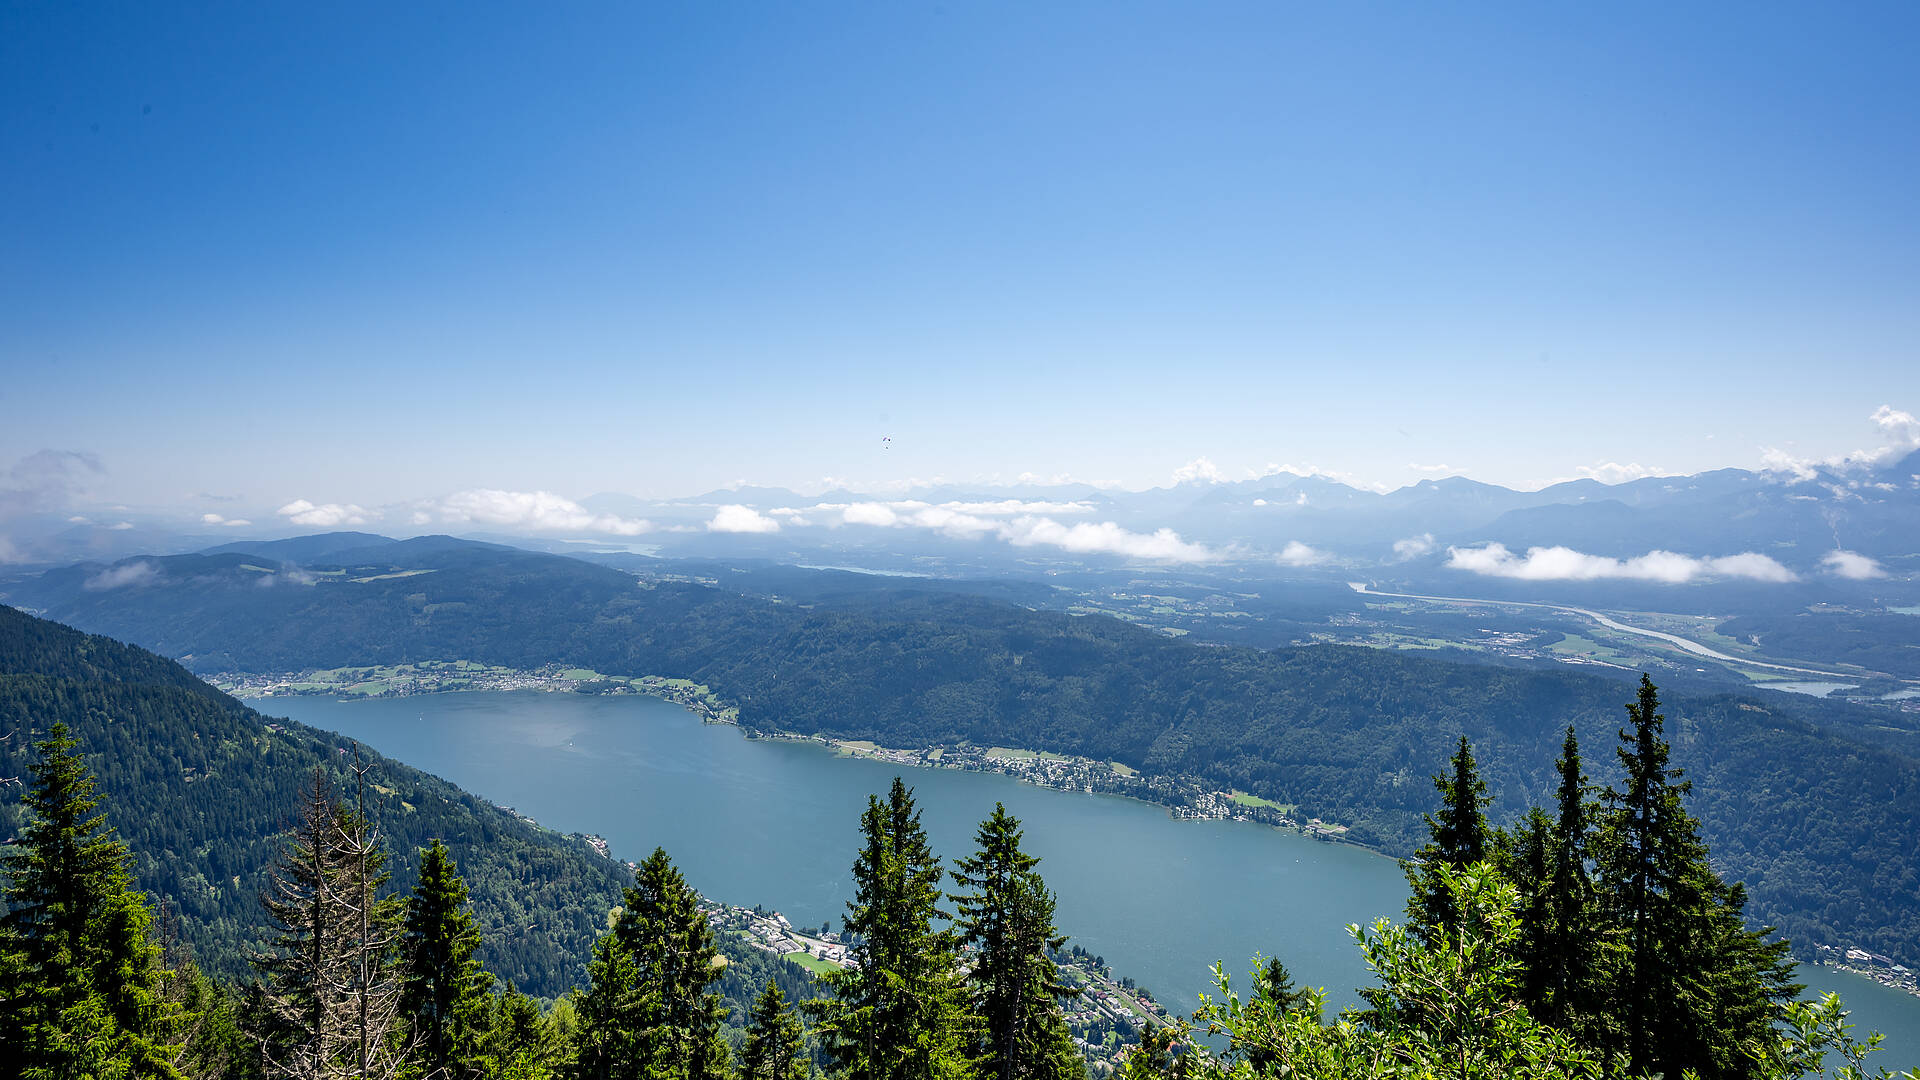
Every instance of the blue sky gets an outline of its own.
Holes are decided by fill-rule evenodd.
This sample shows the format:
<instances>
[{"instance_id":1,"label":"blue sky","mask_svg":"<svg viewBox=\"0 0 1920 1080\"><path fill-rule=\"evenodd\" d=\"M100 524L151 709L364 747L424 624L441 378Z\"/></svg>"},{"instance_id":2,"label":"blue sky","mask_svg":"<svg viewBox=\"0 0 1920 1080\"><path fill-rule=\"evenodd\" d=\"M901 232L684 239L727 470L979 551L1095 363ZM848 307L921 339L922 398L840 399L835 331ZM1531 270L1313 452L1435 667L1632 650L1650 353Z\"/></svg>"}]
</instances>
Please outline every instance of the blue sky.
<instances>
[{"instance_id":1,"label":"blue sky","mask_svg":"<svg viewBox=\"0 0 1920 1080\"><path fill-rule=\"evenodd\" d=\"M1678 470L1757 465L1768 448L1814 457L1875 445L1874 409L1920 410L1919 7L1668 5L954 4L191 5L13 3L0 11L0 468L49 447L98 456L93 498L198 509L195 493L371 505L474 488L681 495L740 480L792 486L1053 475L1146 488L1203 456L1232 478L1280 462L1398 486L1437 466L1527 487L1613 462Z\"/></svg>"}]
</instances>

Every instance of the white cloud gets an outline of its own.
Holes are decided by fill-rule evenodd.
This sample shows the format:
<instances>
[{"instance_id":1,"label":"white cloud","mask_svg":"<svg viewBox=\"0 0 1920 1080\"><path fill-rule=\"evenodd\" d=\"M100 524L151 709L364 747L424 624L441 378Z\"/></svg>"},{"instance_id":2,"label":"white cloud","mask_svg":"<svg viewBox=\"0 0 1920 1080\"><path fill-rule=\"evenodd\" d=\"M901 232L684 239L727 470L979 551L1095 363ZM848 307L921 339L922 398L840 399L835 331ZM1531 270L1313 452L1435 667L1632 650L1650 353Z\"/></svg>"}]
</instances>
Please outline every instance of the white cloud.
<instances>
[{"instance_id":1,"label":"white cloud","mask_svg":"<svg viewBox=\"0 0 1920 1080\"><path fill-rule=\"evenodd\" d=\"M1448 464L1427 464L1409 463L1408 468L1417 472L1430 473L1449 473L1459 471Z\"/></svg>"},{"instance_id":2,"label":"white cloud","mask_svg":"<svg viewBox=\"0 0 1920 1080\"><path fill-rule=\"evenodd\" d=\"M842 519L845 523L886 527L899 523L899 516L888 504L878 503L856 503L845 506L842 510Z\"/></svg>"},{"instance_id":3,"label":"white cloud","mask_svg":"<svg viewBox=\"0 0 1920 1080\"><path fill-rule=\"evenodd\" d=\"M1920 421L1913 414L1882 404L1868 418L1879 432L1883 445L1871 450L1858 449L1849 453L1822 458L1798 458L1777 448L1767 448L1762 455L1762 467L1767 471L1789 473L1799 482L1814 479L1816 465L1842 471L1874 466L1892 458L1920 448Z\"/></svg>"},{"instance_id":4,"label":"white cloud","mask_svg":"<svg viewBox=\"0 0 1920 1080\"><path fill-rule=\"evenodd\" d=\"M911 527L934 529L954 535L974 535L995 529L992 519L1026 515L1060 515L1092 513L1094 508L1088 503L1008 500L930 504L916 499L890 502L822 503L803 508L781 507L768 511L770 515L796 518L806 513L834 516L829 524L838 524L904 528Z\"/></svg>"},{"instance_id":5,"label":"white cloud","mask_svg":"<svg viewBox=\"0 0 1920 1080\"><path fill-rule=\"evenodd\" d=\"M1016 547L1046 545L1081 554L1103 553L1159 561L1194 563L1213 561L1219 557L1203 545L1183 541L1172 529L1162 528L1151 534L1132 533L1113 522L1098 523L1082 522L1067 526L1050 518L1033 516L1018 518L997 530L1000 536Z\"/></svg>"},{"instance_id":6,"label":"white cloud","mask_svg":"<svg viewBox=\"0 0 1920 1080\"><path fill-rule=\"evenodd\" d=\"M645 520L624 518L610 514L595 514L572 500L545 491L519 492L490 489L472 489L448 495L431 508L443 520L458 523L475 523L537 531L589 532L625 536L633 536L653 531L654 526Z\"/></svg>"},{"instance_id":7,"label":"white cloud","mask_svg":"<svg viewBox=\"0 0 1920 1080\"><path fill-rule=\"evenodd\" d=\"M1614 485L1648 477L1674 475L1668 471L1658 466L1647 466L1636 463L1623 464L1616 462L1607 462L1596 466L1578 466L1575 471L1584 477L1596 480L1603 484Z\"/></svg>"},{"instance_id":8,"label":"white cloud","mask_svg":"<svg viewBox=\"0 0 1920 1080\"><path fill-rule=\"evenodd\" d=\"M304 526L330 528L346 525L366 524L368 512L357 505L329 503L317 505L305 499L297 499L277 509L276 513L289 519L291 523Z\"/></svg>"},{"instance_id":9,"label":"white cloud","mask_svg":"<svg viewBox=\"0 0 1920 1080\"><path fill-rule=\"evenodd\" d=\"M138 561L106 569L86 579L82 588L91 591L101 591L148 584L159 578L158 568L150 562Z\"/></svg>"},{"instance_id":10,"label":"white cloud","mask_svg":"<svg viewBox=\"0 0 1920 1080\"><path fill-rule=\"evenodd\" d=\"M1811 481L1818 475L1811 460L1798 459L1777 448L1769 448L1762 453L1762 467L1764 471L1788 473L1797 481Z\"/></svg>"},{"instance_id":11,"label":"white cloud","mask_svg":"<svg viewBox=\"0 0 1920 1080\"><path fill-rule=\"evenodd\" d=\"M1910 413L1894 409L1889 405L1882 404L1869 418L1880 430L1889 447L1896 449L1909 449L1920 448L1920 420Z\"/></svg>"},{"instance_id":12,"label":"white cloud","mask_svg":"<svg viewBox=\"0 0 1920 1080\"><path fill-rule=\"evenodd\" d=\"M1176 484L1191 482L1203 482L1211 484L1223 483L1227 478L1212 461L1203 456L1195 459L1175 470L1172 475Z\"/></svg>"},{"instance_id":13,"label":"white cloud","mask_svg":"<svg viewBox=\"0 0 1920 1080\"><path fill-rule=\"evenodd\" d=\"M1268 500L1261 498L1257 498L1253 501L1253 505L1257 507L1264 507L1268 505Z\"/></svg>"},{"instance_id":14,"label":"white cloud","mask_svg":"<svg viewBox=\"0 0 1920 1080\"><path fill-rule=\"evenodd\" d=\"M125 521L121 521L106 527L111 531L131 531L134 527L131 522Z\"/></svg>"},{"instance_id":15,"label":"white cloud","mask_svg":"<svg viewBox=\"0 0 1920 1080\"><path fill-rule=\"evenodd\" d=\"M1868 580L1885 576L1885 571L1878 562L1870 557L1847 550L1837 549L1827 553L1821 560L1821 564L1828 572L1849 580Z\"/></svg>"},{"instance_id":16,"label":"white cloud","mask_svg":"<svg viewBox=\"0 0 1920 1080\"><path fill-rule=\"evenodd\" d=\"M1326 561L1328 555L1297 540L1290 541L1276 557L1280 564L1293 567L1302 567L1314 565Z\"/></svg>"},{"instance_id":17,"label":"white cloud","mask_svg":"<svg viewBox=\"0 0 1920 1080\"><path fill-rule=\"evenodd\" d=\"M1424 533L1418 536L1403 539L1393 543L1393 551L1397 559L1404 561L1424 556L1431 553L1435 548L1435 541L1432 533Z\"/></svg>"},{"instance_id":18,"label":"white cloud","mask_svg":"<svg viewBox=\"0 0 1920 1080\"><path fill-rule=\"evenodd\" d=\"M1583 553L1563 546L1530 548L1524 558L1516 556L1502 544L1490 543L1478 548L1449 547L1447 567L1485 575L1535 581L1564 580L1630 579L1679 584L1705 578L1736 578L1775 583L1797 580L1795 574L1768 556L1751 552L1716 558L1704 558L1657 550L1626 560Z\"/></svg>"},{"instance_id":19,"label":"white cloud","mask_svg":"<svg viewBox=\"0 0 1920 1080\"><path fill-rule=\"evenodd\" d=\"M744 505L731 504L720 507L706 526L709 531L731 533L770 533L780 531L779 522Z\"/></svg>"},{"instance_id":20,"label":"white cloud","mask_svg":"<svg viewBox=\"0 0 1920 1080\"><path fill-rule=\"evenodd\" d=\"M201 517L202 523L209 526L232 527L246 527L252 525L248 519L230 519L214 513L204 513Z\"/></svg>"}]
</instances>

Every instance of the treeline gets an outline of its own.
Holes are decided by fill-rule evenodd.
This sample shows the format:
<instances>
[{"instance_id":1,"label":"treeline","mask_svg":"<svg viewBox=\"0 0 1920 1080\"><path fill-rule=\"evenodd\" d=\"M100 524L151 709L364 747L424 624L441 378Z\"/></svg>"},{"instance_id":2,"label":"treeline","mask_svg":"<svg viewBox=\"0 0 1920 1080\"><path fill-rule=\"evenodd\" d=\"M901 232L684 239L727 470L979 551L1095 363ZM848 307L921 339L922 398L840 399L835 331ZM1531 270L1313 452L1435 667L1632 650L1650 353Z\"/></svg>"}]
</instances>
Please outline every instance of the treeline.
<instances>
[{"instance_id":1,"label":"treeline","mask_svg":"<svg viewBox=\"0 0 1920 1080\"><path fill-rule=\"evenodd\" d=\"M368 550L369 565L265 572L243 555L165 557L138 588L85 589L97 566L51 572L16 594L86 626L190 658L199 669L278 670L454 658L525 667L560 661L614 674L689 677L738 705L746 727L907 745L1010 745L1118 761L1151 776L1184 776L1299 806L1304 813L1352 826L1348 837L1403 856L1420 843L1423 763L1444 756L1461 733L1483 748L1496 810L1517 815L1551 788L1559 733L1571 723L1586 740L1607 735L1622 682L1590 673L1471 665L1363 648L1248 649L1193 646L1103 617L1078 617L905 587L838 605L778 603L717 588L645 581L576 560L429 538ZM1799 943L1864 947L1909 961L1920 958L1920 765L1909 754L1913 732L1887 730L1899 714L1822 702L1698 693L1674 698L1673 753L1703 784L1698 812L1726 873L1748 885L1754 909ZM394 569L432 572L380 579Z\"/></svg>"}]
</instances>

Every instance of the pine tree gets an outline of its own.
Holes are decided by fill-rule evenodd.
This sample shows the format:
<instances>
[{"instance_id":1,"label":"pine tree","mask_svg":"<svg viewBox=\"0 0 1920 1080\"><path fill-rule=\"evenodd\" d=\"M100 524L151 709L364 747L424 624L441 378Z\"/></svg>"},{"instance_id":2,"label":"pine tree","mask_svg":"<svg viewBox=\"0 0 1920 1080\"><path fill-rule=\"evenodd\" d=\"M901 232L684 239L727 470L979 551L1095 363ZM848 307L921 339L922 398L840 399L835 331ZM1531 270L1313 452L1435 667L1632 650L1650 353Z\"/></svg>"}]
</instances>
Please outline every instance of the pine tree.
<instances>
[{"instance_id":1,"label":"pine tree","mask_svg":"<svg viewBox=\"0 0 1920 1080\"><path fill-rule=\"evenodd\" d=\"M1538 1019L1542 1017L1541 1008L1549 997L1548 983L1554 968L1554 953L1558 946L1553 927L1553 865L1557 853L1552 820L1537 806L1510 831L1502 831L1495 862L1503 877L1515 887L1518 900L1519 931L1514 942L1515 957L1519 963L1517 981L1520 999Z\"/></svg>"},{"instance_id":2,"label":"pine tree","mask_svg":"<svg viewBox=\"0 0 1920 1080\"><path fill-rule=\"evenodd\" d=\"M36 744L39 755L24 802L33 817L7 859L6 914L0 921L0 973L8 976L0 1001L0 1052L28 1077L111 1076L177 1078L179 1009L166 998L159 946L151 939L152 914L143 895L134 890L127 867L128 853L99 813L94 784L65 725L56 721L47 739Z\"/></svg>"},{"instance_id":3,"label":"pine tree","mask_svg":"<svg viewBox=\"0 0 1920 1080\"><path fill-rule=\"evenodd\" d=\"M754 1005L740 1054L738 1080L805 1080L811 1071L805 1052L803 1026L789 1008L779 987L770 980Z\"/></svg>"},{"instance_id":4,"label":"pine tree","mask_svg":"<svg viewBox=\"0 0 1920 1080\"><path fill-rule=\"evenodd\" d=\"M538 1003L509 986L507 991L492 1000L489 1018L481 1033L478 1074L492 1080L546 1080L561 1075L562 1039L548 1018L542 1015Z\"/></svg>"},{"instance_id":5,"label":"pine tree","mask_svg":"<svg viewBox=\"0 0 1920 1080\"><path fill-rule=\"evenodd\" d=\"M1557 814L1552 832L1552 851L1543 940L1528 983L1535 996L1528 1006L1540 1020L1597 1046L1605 1041L1595 1026L1600 1011L1595 1001L1595 989L1602 976L1601 927L1597 919L1595 889L1588 862L1593 841L1590 790L1582 765L1576 732L1570 724L1566 732L1561 756L1558 760Z\"/></svg>"},{"instance_id":6,"label":"pine tree","mask_svg":"<svg viewBox=\"0 0 1920 1080\"><path fill-rule=\"evenodd\" d=\"M341 809L335 802L331 779L318 767L300 794L299 816L261 902L275 928L266 950L252 959L263 980L265 1010L259 1035L271 1074L301 1080L316 1080L331 1075L341 1049L345 1019L336 969L342 962L345 917L332 886L344 871L333 839Z\"/></svg>"},{"instance_id":7,"label":"pine tree","mask_svg":"<svg viewBox=\"0 0 1920 1080\"><path fill-rule=\"evenodd\" d=\"M957 1080L970 1074L964 1048L966 1017L955 969L957 960L952 932L934 929L934 920L949 918L939 907L941 865L930 849L909 789L896 777L886 802L871 796L861 823L863 846L853 868L855 891L845 922L855 966L823 977L830 996L808 1003L827 1053L838 1071L851 1080Z\"/></svg>"},{"instance_id":8,"label":"pine tree","mask_svg":"<svg viewBox=\"0 0 1920 1080\"><path fill-rule=\"evenodd\" d=\"M475 1075L476 1042L488 1013L490 977L473 956L482 938L467 905L468 891L444 845L437 838L423 854L419 880L408 903L400 943L400 1013L410 1031L417 1066L424 1075L451 1078Z\"/></svg>"},{"instance_id":9,"label":"pine tree","mask_svg":"<svg viewBox=\"0 0 1920 1080\"><path fill-rule=\"evenodd\" d=\"M1055 900L1036 871L1039 859L1022 851L1020 824L997 802L993 812L980 826L976 835L977 853L956 863L955 882L973 891L952 896L958 908L959 942L977 951L968 981L973 1012L979 1021L972 1054L983 1075L998 1080L1079 1075L1083 1070L1058 1001L1078 993L1062 982L1051 955L1066 943L1053 924Z\"/></svg>"},{"instance_id":10,"label":"pine tree","mask_svg":"<svg viewBox=\"0 0 1920 1080\"><path fill-rule=\"evenodd\" d=\"M358 1080L385 1080L403 1073L410 1047L396 1042L401 984L394 958L404 901L383 893L390 876L385 867L385 848L366 811L367 774L372 767L361 763L356 745L354 760L356 791L354 810L342 816L336 838L346 870L343 881L350 936L344 987L352 1018L350 1074Z\"/></svg>"},{"instance_id":11,"label":"pine tree","mask_svg":"<svg viewBox=\"0 0 1920 1080\"><path fill-rule=\"evenodd\" d=\"M364 815L364 773L360 773L359 810L350 810L335 798L331 780L318 767L301 795L300 815L262 901L275 928L268 949L253 959L265 982L263 1004L268 1014L260 1035L269 1075L308 1080L347 1076L371 1080L396 1074L403 1062L392 1037L397 1015L399 985L390 959L397 903L379 894L387 879L378 839Z\"/></svg>"},{"instance_id":12,"label":"pine tree","mask_svg":"<svg viewBox=\"0 0 1920 1080\"><path fill-rule=\"evenodd\" d=\"M1407 910L1411 928L1429 943L1439 941L1457 925L1457 913L1450 908L1452 894L1441 882L1436 870L1442 865L1460 869L1488 859L1489 831L1483 808L1489 803L1484 782L1479 778L1469 742L1463 735L1451 760L1451 774L1432 778L1443 799L1438 816L1427 815L1430 840L1403 867L1412 890Z\"/></svg>"},{"instance_id":13,"label":"pine tree","mask_svg":"<svg viewBox=\"0 0 1920 1080\"><path fill-rule=\"evenodd\" d=\"M1272 957L1257 969L1253 983L1255 997L1270 1003L1275 1011L1285 1013L1313 1011L1317 1021L1317 996L1310 990L1296 987L1290 973L1282 961Z\"/></svg>"},{"instance_id":14,"label":"pine tree","mask_svg":"<svg viewBox=\"0 0 1920 1080\"><path fill-rule=\"evenodd\" d=\"M1632 1073L1678 1075L1691 1068L1704 1079L1749 1075L1755 1064L1745 1049L1765 1039L1782 1002L1796 994L1784 942L1766 943L1767 931L1748 931L1743 922L1744 890L1724 884L1711 869L1697 823L1682 805L1690 786L1669 763L1656 686L1643 674L1636 701L1627 706L1630 730L1620 731L1624 791L1607 790L1604 826L1596 843L1599 888L1606 916L1618 934L1609 998Z\"/></svg>"},{"instance_id":15,"label":"pine tree","mask_svg":"<svg viewBox=\"0 0 1920 1080\"><path fill-rule=\"evenodd\" d=\"M723 976L725 967L695 893L661 848L639 866L611 931L597 944L594 961L589 965L590 989L579 998L580 1023L578 1076L600 1080L639 1075L687 1080L705 1080L727 1076L727 1049L719 1034L726 1013L719 997L707 988Z\"/></svg>"}]
</instances>

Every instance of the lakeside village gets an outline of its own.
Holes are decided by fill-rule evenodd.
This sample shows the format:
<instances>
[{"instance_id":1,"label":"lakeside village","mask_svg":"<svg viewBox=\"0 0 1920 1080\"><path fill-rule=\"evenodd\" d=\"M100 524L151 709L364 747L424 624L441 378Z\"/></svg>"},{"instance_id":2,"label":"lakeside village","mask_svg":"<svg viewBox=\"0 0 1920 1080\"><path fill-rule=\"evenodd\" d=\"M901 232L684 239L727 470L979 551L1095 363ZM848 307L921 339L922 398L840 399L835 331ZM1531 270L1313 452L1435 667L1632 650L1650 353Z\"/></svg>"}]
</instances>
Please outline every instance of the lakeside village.
<instances>
[{"instance_id":1,"label":"lakeside village","mask_svg":"<svg viewBox=\"0 0 1920 1080\"><path fill-rule=\"evenodd\" d=\"M917 750L882 747L867 741L756 732L742 727L744 737L817 743L838 753L905 766L996 772L1030 783L1065 791L1122 796L1161 805L1176 819L1254 821L1320 839L1359 842L1345 826L1310 817L1300 821L1294 807L1240 792L1213 791L1193 777L1144 777L1121 763L999 747L935 747ZM679 703L709 723L738 724L738 710L695 681L654 676L608 676L586 669L549 665L536 669L510 669L460 660L269 674L223 674L206 677L210 684L237 697L253 699L294 696L395 697L442 692L523 690L599 694L644 694ZM1920 996L1920 973L1882 955L1858 948L1814 945L1809 961L1861 975L1888 987ZM811 956L815 965L835 962L789 933L783 955ZM587 835L582 838L602 856L612 858L605 839ZM771 933L757 939L772 942Z\"/></svg>"},{"instance_id":2,"label":"lakeside village","mask_svg":"<svg viewBox=\"0 0 1920 1080\"><path fill-rule=\"evenodd\" d=\"M1098 1077L1108 1075L1123 1063L1127 1048L1137 1043L1143 1025L1167 1025L1172 1018L1147 990L1135 984L1131 978L1116 978L1103 959L1075 945L1052 956L1066 983L1081 992L1063 1003L1075 1043ZM703 898L701 906L716 933L732 933L752 946L794 962L817 974L852 966L846 938L827 927L796 927L778 912L720 904Z\"/></svg>"}]
</instances>

